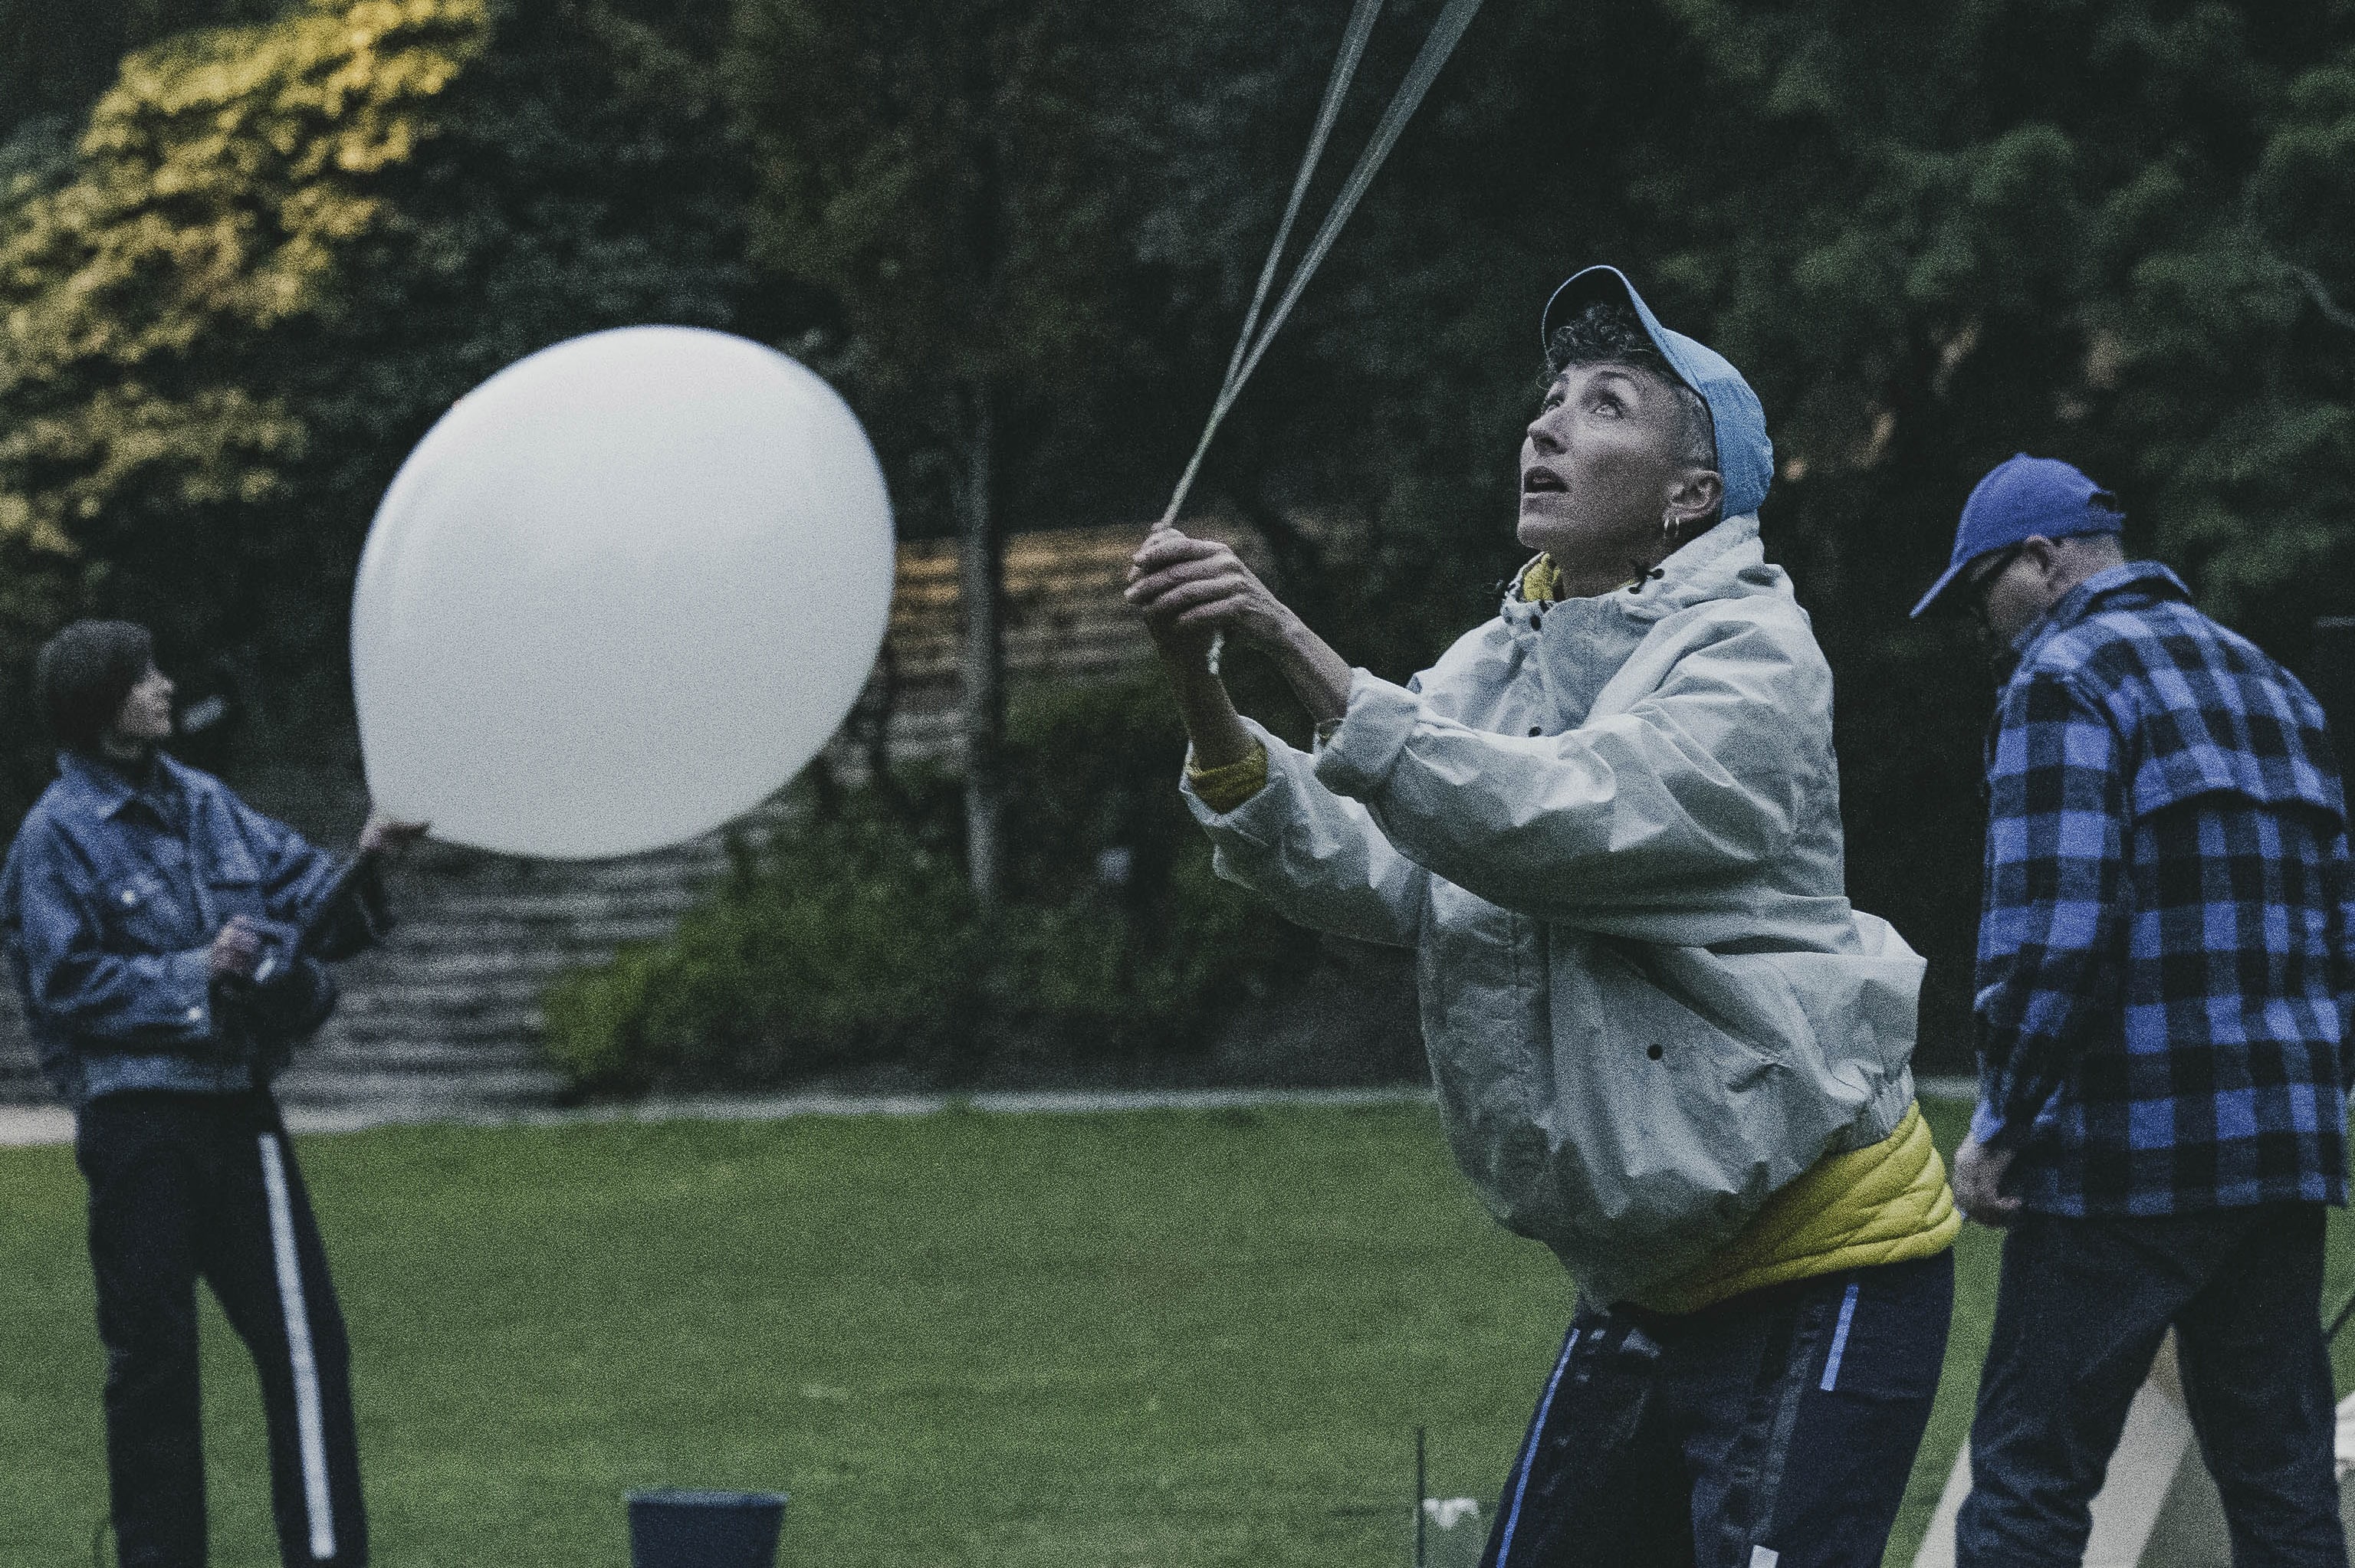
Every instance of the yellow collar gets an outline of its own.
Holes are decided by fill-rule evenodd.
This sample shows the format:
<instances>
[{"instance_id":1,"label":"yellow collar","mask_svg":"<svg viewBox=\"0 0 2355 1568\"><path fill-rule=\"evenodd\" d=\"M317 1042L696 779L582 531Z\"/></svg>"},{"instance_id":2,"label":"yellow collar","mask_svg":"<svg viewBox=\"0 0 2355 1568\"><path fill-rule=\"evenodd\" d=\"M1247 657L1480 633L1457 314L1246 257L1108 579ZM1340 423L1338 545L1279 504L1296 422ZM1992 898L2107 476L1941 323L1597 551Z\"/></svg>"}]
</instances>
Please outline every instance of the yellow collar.
<instances>
[{"instance_id":1,"label":"yellow collar","mask_svg":"<svg viewBox=\"0 0 2355 1568\"><path fill-rule=\"evenodd\" d=\"M1561 571L1549 553L1542 553L1523 568L1517 586L1521 601L1530 603L1552 602L1561 599ZM1639 577L1620 584L1614 591L1622 591L1638 586L1644 579Z\"/></svg>"},{"instance_id":2,"label":"yellow collar","mask_svg":"<svg viewBox=\"0 0 2355 1568\"><path fill-rule=\"evenodd\" d=\"M1524 602L1550 602L1559 598L1561 572L1549 553L1542 553L1524 568L1518 582L1519 594Z\"/></svg>"}]
</instances>

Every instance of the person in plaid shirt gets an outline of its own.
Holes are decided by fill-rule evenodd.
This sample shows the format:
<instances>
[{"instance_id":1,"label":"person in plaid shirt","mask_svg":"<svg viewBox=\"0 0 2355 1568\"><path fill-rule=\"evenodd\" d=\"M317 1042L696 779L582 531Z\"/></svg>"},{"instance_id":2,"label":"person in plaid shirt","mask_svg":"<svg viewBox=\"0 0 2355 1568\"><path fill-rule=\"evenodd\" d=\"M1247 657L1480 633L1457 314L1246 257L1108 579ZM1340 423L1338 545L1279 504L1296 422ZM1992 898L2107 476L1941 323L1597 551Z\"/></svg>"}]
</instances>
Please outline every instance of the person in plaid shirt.
<instances>
[{"instance_id":1,"label":"person in plaid shirt","mask_svg":"<svg viewBox=\"0 0 2355 1568\"><path fill-rule=\"evenodd\" d=\"M1990 813L1976 1002L1981 1097L1953 1171L1957 1201L1974 1220L2007 1227L1993 1334L1972 1430L1973 1489L1957 1522L1957 1562L1966 1567L2080 1563L2090 1531L2089 1505L2167 1330L2175 1329L2189 1412L2226 1505L2236 1564L2346 1564L2333 1466L2333 1388L2319 1319L2325 1206L2346 1201L2350 884L2342 785L2318 705L2297 681L2252 644L2200 613L2171 570L2123 556L2115 502L2069 464L2019 455L1983 479L1965 507L1950 567L1915 609L1966 608L2018 662L2003 687L1987 751Z\"/></svg>"}]
</instances>

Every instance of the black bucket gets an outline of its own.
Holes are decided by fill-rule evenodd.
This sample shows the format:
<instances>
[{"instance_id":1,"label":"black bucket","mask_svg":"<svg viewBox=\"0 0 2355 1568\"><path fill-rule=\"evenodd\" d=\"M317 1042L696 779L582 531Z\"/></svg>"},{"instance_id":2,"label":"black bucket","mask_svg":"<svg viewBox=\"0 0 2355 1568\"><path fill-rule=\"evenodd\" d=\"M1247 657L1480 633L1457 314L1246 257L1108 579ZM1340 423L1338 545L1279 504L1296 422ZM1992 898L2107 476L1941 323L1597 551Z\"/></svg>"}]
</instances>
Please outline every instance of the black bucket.
<instances>
[{"instance_id":1,"label":"black bucket","mask_svg":"<svg viewBox=\"0 0 2355 1568\"><path fill-rule=\"evenodd\" d=\"M787 1498L782 1494L696 1490L659 1490L628 1494L627 1502L634 1568L773 1568Z\"/></svg>"}]
</instances>

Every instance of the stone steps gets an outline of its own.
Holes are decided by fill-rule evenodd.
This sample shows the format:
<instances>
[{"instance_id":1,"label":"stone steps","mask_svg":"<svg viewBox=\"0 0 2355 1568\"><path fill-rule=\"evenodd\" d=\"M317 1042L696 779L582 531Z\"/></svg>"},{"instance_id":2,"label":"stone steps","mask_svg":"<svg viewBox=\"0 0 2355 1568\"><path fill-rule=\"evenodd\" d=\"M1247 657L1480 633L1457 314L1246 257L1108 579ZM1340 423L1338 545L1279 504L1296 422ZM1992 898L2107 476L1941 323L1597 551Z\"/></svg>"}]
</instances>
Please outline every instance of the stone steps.
<instances>
[{"instance_id":1,"label":"stone steps","mask_svg":"<svg viewBox=\"0 0 2355 1568\"><path fill-rule=\"evenodd\" d=\"M455 974L474 959L475 967L506 965L514 955L587 943L608 946L664 935L693 903L691 895L616 910L600 899L583 898L569 909L547 906L549 901L536 895L533 907L518 912L489 898L464 911L413 910L396 903L396 927L378 953L409 961L432 960L448 965Z\"/></svg>"},{"instance_id":2,"label":"stone steps","mask_svg":"<svg viewBox=\"0 0 2355 1568\"><path fill-rule=\"evenodd\" d=\"M519 1069L541 1065L536 1045L518 1036L527 1032L519 1024L506 1022L496 1035L485 1034L482 1043L470 1044L445 1033L434 1037L423 1030L409 1031L364 1044L346 1033L332 1038L324 1034L299 1053L298 1063L310 1072L363 1074L373 1071L429 1074L472 1069Z\"/></svg>"},{"instance_id":3,"label":"stone steps","mask_svg":"<svg viewBox=\"0 0 2355 1568\"><path fill-rule=\"evenodd\" d=\"M549 983L568 969L603 961L623 945L663 938L729 862L718 836L687 848L618 863L520 863L431 846L394 873L389 890L399 923L384 945L338 969L342 1003L317 1037L302 1047L277 1086L283 1103L311 1109L349 1109L416 1118L553 1103L561 1081L540 1056L541 999ZM23 1035L12 991L0 1001L0 1102L48 1098Z\"/></svg>"},{"instance_id":4,"label":"stone steps","mask_svg":"<svg viewBox=\"0 0 2355 1568\"><path fill-rule=\"evenodd\" d=\"M537 1005L463 1011L387 1012L369 1021L336 1019L320 1032L305 1049L326 1059L351 1060L409 1051L436 1051L470 1055L511 1046L519 1051L535 1050L543 1018Z\"/></svg>"},{"instance_id":5,"label":"stone steps","mask_svg":"<svg viewBox=\"0 0 2355 1568\"><path fill-rule=\"evenodd\" d=\"M662 938L730 865L726 831L677 849L607 862L547 863L422 844L394 874L391 891L399 925L382 947L340 968L342 1006L280 1081L282 1100L315 1108L367 1107L394 1118L549 1103L560 1085L539 1057L542 994L568 969L603 962L623 946ZM1118 589L1141 526L1018 535L1007 545L1005 633L1007 672L1037 679L1098 679L1151 657L1142 628L1119 601ZM900 682L884 747L894 762L956 761L962 739L955 706L958 609L953 546L932 541L901 546L888 662ZM272 757L230 781L260 789L263 807L311 824L359 822L367 807L354 749L336 763ZM13 986L0 984L0 1102L47 1099L17 1015ZM855 784L867 773L862 751L839 736L826 759L837 779ZM734 826L753 842L787 819L784 806L773 801Z\"/></svg>"},{"instance_id":6,"label":"stone steps","mask_svg":"<svg viewBox=\"0 0 2355 1568\"><path fill-rule=\"evenodd\" d=\"M562 1084L558 1075L543 1065L473 1065L462 1069L425 1071L386 1069L321 1068L299 1059L277 1082L279 1098L286 1105L305 1109L364 1108L378 1118L428 1119L437 1114L453 1116L501 1107L536 1107L552 1105Z\"/></svg>"},{"instance_id":7,"label":"stone steps","mask_svg":"<svg viewBox=\"0 0 2355 1568\"><path fill-rule=\"evenodd\" d=\"M571 863L530 862L434 845L423 846L392 873L389 890L398 923L383 945L338 969L342 1001L331 1021L303 1048L277 1086L286 1104L311 1108L359 1107L406 1118L551 1103L561 1081L540 1057L541 1001L549 983L570 969L602 962L625 945L662 938L730 865L726 831L685 846L624 860ZM24 1036L12 987L0 987L0 1102L48 1098ZM787 818L773 803L736 824L734 832L757 839ZM365 803L355 799L347 814L357 818Z\"/></svg>"},{"instance_id":8,"label":"stone steps","mask_svg":"<svg viewBox=\"0 0 2355 1568\"><path fill-rule=\"evenodd\" d=\"M496 1009L537 1006L549 982L576 961L561 953L517 952L512 968L449 967L431 961L401 966L398 975L408 983L396 991L379 984L364 984L349 967L342 976L343 999L337 1017L355 1023L404 1018L413 1014L459 1016Z\"/></svg>"}]
</instances>

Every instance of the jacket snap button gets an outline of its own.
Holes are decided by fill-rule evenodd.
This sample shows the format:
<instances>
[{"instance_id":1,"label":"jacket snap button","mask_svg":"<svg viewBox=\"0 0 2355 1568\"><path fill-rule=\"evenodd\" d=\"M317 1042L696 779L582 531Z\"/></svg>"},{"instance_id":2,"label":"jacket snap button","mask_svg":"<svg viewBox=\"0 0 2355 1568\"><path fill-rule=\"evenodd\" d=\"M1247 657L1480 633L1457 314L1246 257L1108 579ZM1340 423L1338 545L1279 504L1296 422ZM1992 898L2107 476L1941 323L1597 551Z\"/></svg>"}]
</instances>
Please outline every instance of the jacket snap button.
<instances>
[{"instance_id":1,"label":"jacket snap button","mask_svg":"<svg viewBox=\"0 0 2355 1568\"><path fill-rule=\"evenodd\" d=\"M1657 1061L1662 1059L1665 1052L1660 1044L1655 1044L1647 1047L1646 1054L1651 1059Z\"/></svg>"}]
</instances>

